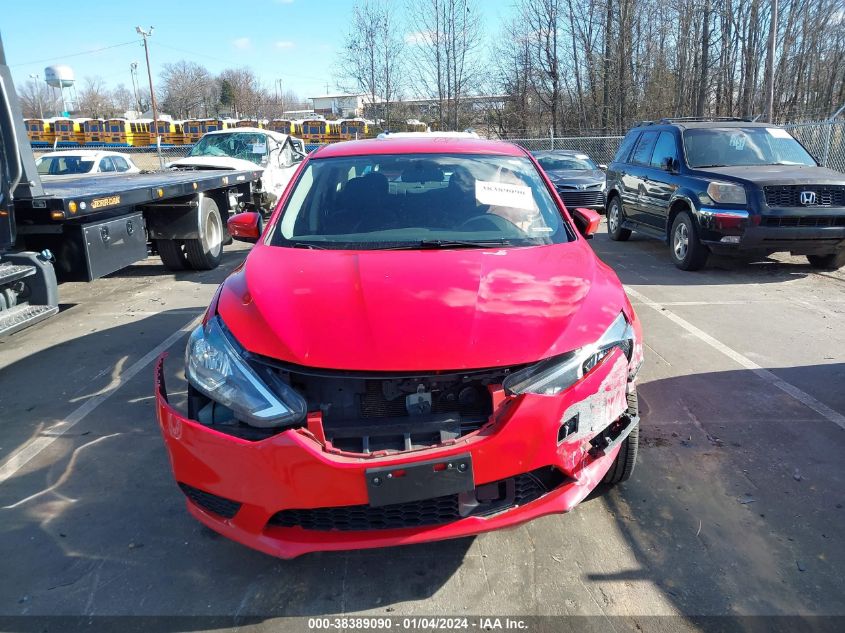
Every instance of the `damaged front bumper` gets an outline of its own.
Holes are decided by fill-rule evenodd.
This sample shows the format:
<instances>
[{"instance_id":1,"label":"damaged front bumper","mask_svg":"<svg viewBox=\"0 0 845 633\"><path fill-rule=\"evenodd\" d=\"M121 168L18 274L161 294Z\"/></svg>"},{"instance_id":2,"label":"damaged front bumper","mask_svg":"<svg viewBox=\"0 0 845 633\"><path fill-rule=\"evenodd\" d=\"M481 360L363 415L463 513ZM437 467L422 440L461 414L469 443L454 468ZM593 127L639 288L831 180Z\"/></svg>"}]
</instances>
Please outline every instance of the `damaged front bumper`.
<instances>
[{"instance_id":1,"label":"damaged front bumper","mask_svg":"<svg viewBox=\"0 0 845 633\"><path fill-rule=\"evenodd\" d=\"M187 498L189 512L208 527L240 543L277 557L292 558L309 552L369 548L456 538L511 526L548 514L568 512L600 483L618 453L620 445L640 421L626 399L631 388L628 361L618 349L579 382L557 396L524 395L509 398L499 389L494 393L495 409L488 422L474 433L430 448L386 454L365 455L336 450L319 432L319 424L287 430L266 439L251 441L218 432L184 416L169 404L164 383L162 356L156 366L157 415L176 480Z\"/></svg>"}]
</instances>

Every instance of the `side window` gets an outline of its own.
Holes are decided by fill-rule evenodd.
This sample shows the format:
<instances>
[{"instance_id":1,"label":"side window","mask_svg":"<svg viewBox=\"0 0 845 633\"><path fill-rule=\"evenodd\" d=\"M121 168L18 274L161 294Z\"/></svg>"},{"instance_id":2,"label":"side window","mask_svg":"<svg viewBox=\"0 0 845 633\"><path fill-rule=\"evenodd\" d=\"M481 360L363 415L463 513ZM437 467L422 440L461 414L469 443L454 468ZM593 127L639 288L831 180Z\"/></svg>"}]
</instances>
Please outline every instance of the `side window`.
<instances>
[{"instance_id":1,"label":"side window","mask_svg":"<svg viewBox=\"0 0 845 633\"><path fill-rule=\"evenodd\" d=\"M658 137L658 131L648 131L643 133L631 157L630 162L634 164L643 165L647 165L650 163L651 155Z\"/></svg>"},{"instance_id":2,"label":"side window","mask_svg":"<svg viewBox=\"0 0 845 633\"><path fill-rule=\"evenodd\" d=\"M665 131L660 133L659 137L653 151L651 162L651 166L662 170L667 159L671 159L676 162L678 158L677 144L674 135L670 132Z\"/></svg>"},{"instance_id":3,"label":"side window","mask_svg":"<svg viewBox=\"0 0 845 633\"><path fill-rule=\"evenodd\" d=\"M116 156L111 158L115 169L115 170L119 172L124 172L129 169L129 165L123 157Z\"/></svg>"},{"instance_id":4,"label":"side window","mask_svg":"<svg viewBox=\"0 0 845 633\"><path fill-rule=\"evenodd\" d=\"M104 172L111 172L116 171L111 157L106 157L100 160L99 171Z\"/></svg>"},{"instance_id":5,"label":"side window","mask_svg":"<svg viewBox=\"0 0 845 633\"><path fill-rule=\"evenodd\" d=\"M612 162L626 162L629 155L639 135L639 131L635 130L632 130L624 137L616 154Z\"/></svg>"}]
</instances>

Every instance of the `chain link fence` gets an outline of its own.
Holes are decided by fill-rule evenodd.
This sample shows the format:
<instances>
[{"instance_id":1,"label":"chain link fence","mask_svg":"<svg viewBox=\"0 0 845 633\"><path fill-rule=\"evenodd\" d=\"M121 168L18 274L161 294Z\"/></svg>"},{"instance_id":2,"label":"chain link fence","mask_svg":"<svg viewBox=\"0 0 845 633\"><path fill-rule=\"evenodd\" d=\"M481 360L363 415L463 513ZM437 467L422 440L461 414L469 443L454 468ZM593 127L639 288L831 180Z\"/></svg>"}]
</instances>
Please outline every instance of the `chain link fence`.
<instances>
[{"instance_id":1,"label":"chain link fence","mask_svg":"<svg viewBox=\"0 0 845 633\"><path fill-rule=\"evenodd\" d=\"M583 136L581 137L512 138L506 140L521 146L530 151L555 150L571 150L581 152L590 156L596 163L609 164L615 155L623 136Z\"/></svg>"},{"instance_id":2,"label":"chain link fence","mask_svg":"<svg viewBox=\"0 0 845 633\"><path fill-rule=\"evenodd\" d=\"M821 164L845 173L845 120L826 120L822 121L784 125ZM597 163L610 164L623 138L622 134L612 136L582 136L523 138L510 138L505 140L521 146L530 151L551 150L573 150L587 154ZM96 149L121 152L129 155L138 167L143 170L159 170L159 160L155 147L125 147L84 145L81 149ZM194 145L177 145L161 147L162 159L164 163L186 156ZM34 148L36 157L53 150L52 148ZM305 148L309 151L317 148L320 144L308 144ZM75 148L59 146L57 150Z\"/></svg>"},{"instance_id":3,"label":"chain link fence","mask_svg":"<svg viewBox=\"0 0 845 633\"><path fill-rule=\"evenodd\" d=\"M841 172L845 172L845 120L827 120L822 121L792 124L784 126L795 138L799 140L822 165Z\"/></svg>"},{"instance_id":4,"label":"chain link fence","mask_svg":"<svg viewBox=\"0 0 845 633\"><path fill-rule=\"evenodd\" d=\"M155 147L129 147L87 144L83 146L58 146L55 150L51 147L34 147L33 151L36 158L53 151L80 150L110 151L128 155L137 167L144 171L156 171L160 169L159 157ZM164 164L186 156L194 145L174 145L172 146L162 146L161 151L162 160Z\"/></svg>"}]
</instances>

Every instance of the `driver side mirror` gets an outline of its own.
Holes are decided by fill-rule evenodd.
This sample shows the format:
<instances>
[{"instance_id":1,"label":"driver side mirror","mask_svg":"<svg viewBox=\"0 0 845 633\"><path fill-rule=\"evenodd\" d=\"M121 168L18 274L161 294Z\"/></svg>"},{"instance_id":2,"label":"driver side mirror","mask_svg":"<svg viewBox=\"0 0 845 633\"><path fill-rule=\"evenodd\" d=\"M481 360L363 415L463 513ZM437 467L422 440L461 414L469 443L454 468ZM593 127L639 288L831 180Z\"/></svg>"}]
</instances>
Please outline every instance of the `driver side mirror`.
<instances>
[{"instance_id":1,"label":"driver side mirror","mask_svg":"<svg viewBox=\"0 0 845 633\"><path fill-rule=\"evenodd\" d=\"M677 161L672 157L664 157L661 162L661 167L663 170L671 173L677 171Z\"/></svg>"},{"instance_id":2,"label":"driver side mirror","mask_svg":"<svg viewBox=\"0 0 845 633\"><path fill-rule=\"evenodd\" d=\"M595 211L585 208L575 208L572 212L572 216L578 230L586 239L591 239L593 235L597 232L601 221L601 216Z\"/></svg>"},{"instance_id":3,"label":"driver side mirror","mask_svg":"<svg viewBox=\"0 0 845 633\"><path fill-rule=\"evenodd\" d=\"M262 224L261 215L256 212L244 212L233 215L228 221L227 226L228 230L233 239L249 243L255 243L260 237L262 229Z\"/></svg>"}]
</instances>

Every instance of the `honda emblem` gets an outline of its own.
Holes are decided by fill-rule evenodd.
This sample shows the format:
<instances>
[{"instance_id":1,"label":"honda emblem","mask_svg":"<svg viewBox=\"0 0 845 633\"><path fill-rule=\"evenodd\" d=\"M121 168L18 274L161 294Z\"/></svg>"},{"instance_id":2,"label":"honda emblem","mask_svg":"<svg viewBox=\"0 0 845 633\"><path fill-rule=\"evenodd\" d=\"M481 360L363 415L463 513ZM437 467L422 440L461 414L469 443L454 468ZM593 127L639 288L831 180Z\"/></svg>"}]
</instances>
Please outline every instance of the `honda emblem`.
<instances>
[{"instance_id":1,"label":"honda emblem","mask_svg":"<svg viewBox=\"0 0 845 633\"><path fill-rule=\"evenodd\" d=\"M816 193L813 191L802 191L800 194L800 202L803 206L807 206L816 204Z\"/></svg>"}]
</instances>

